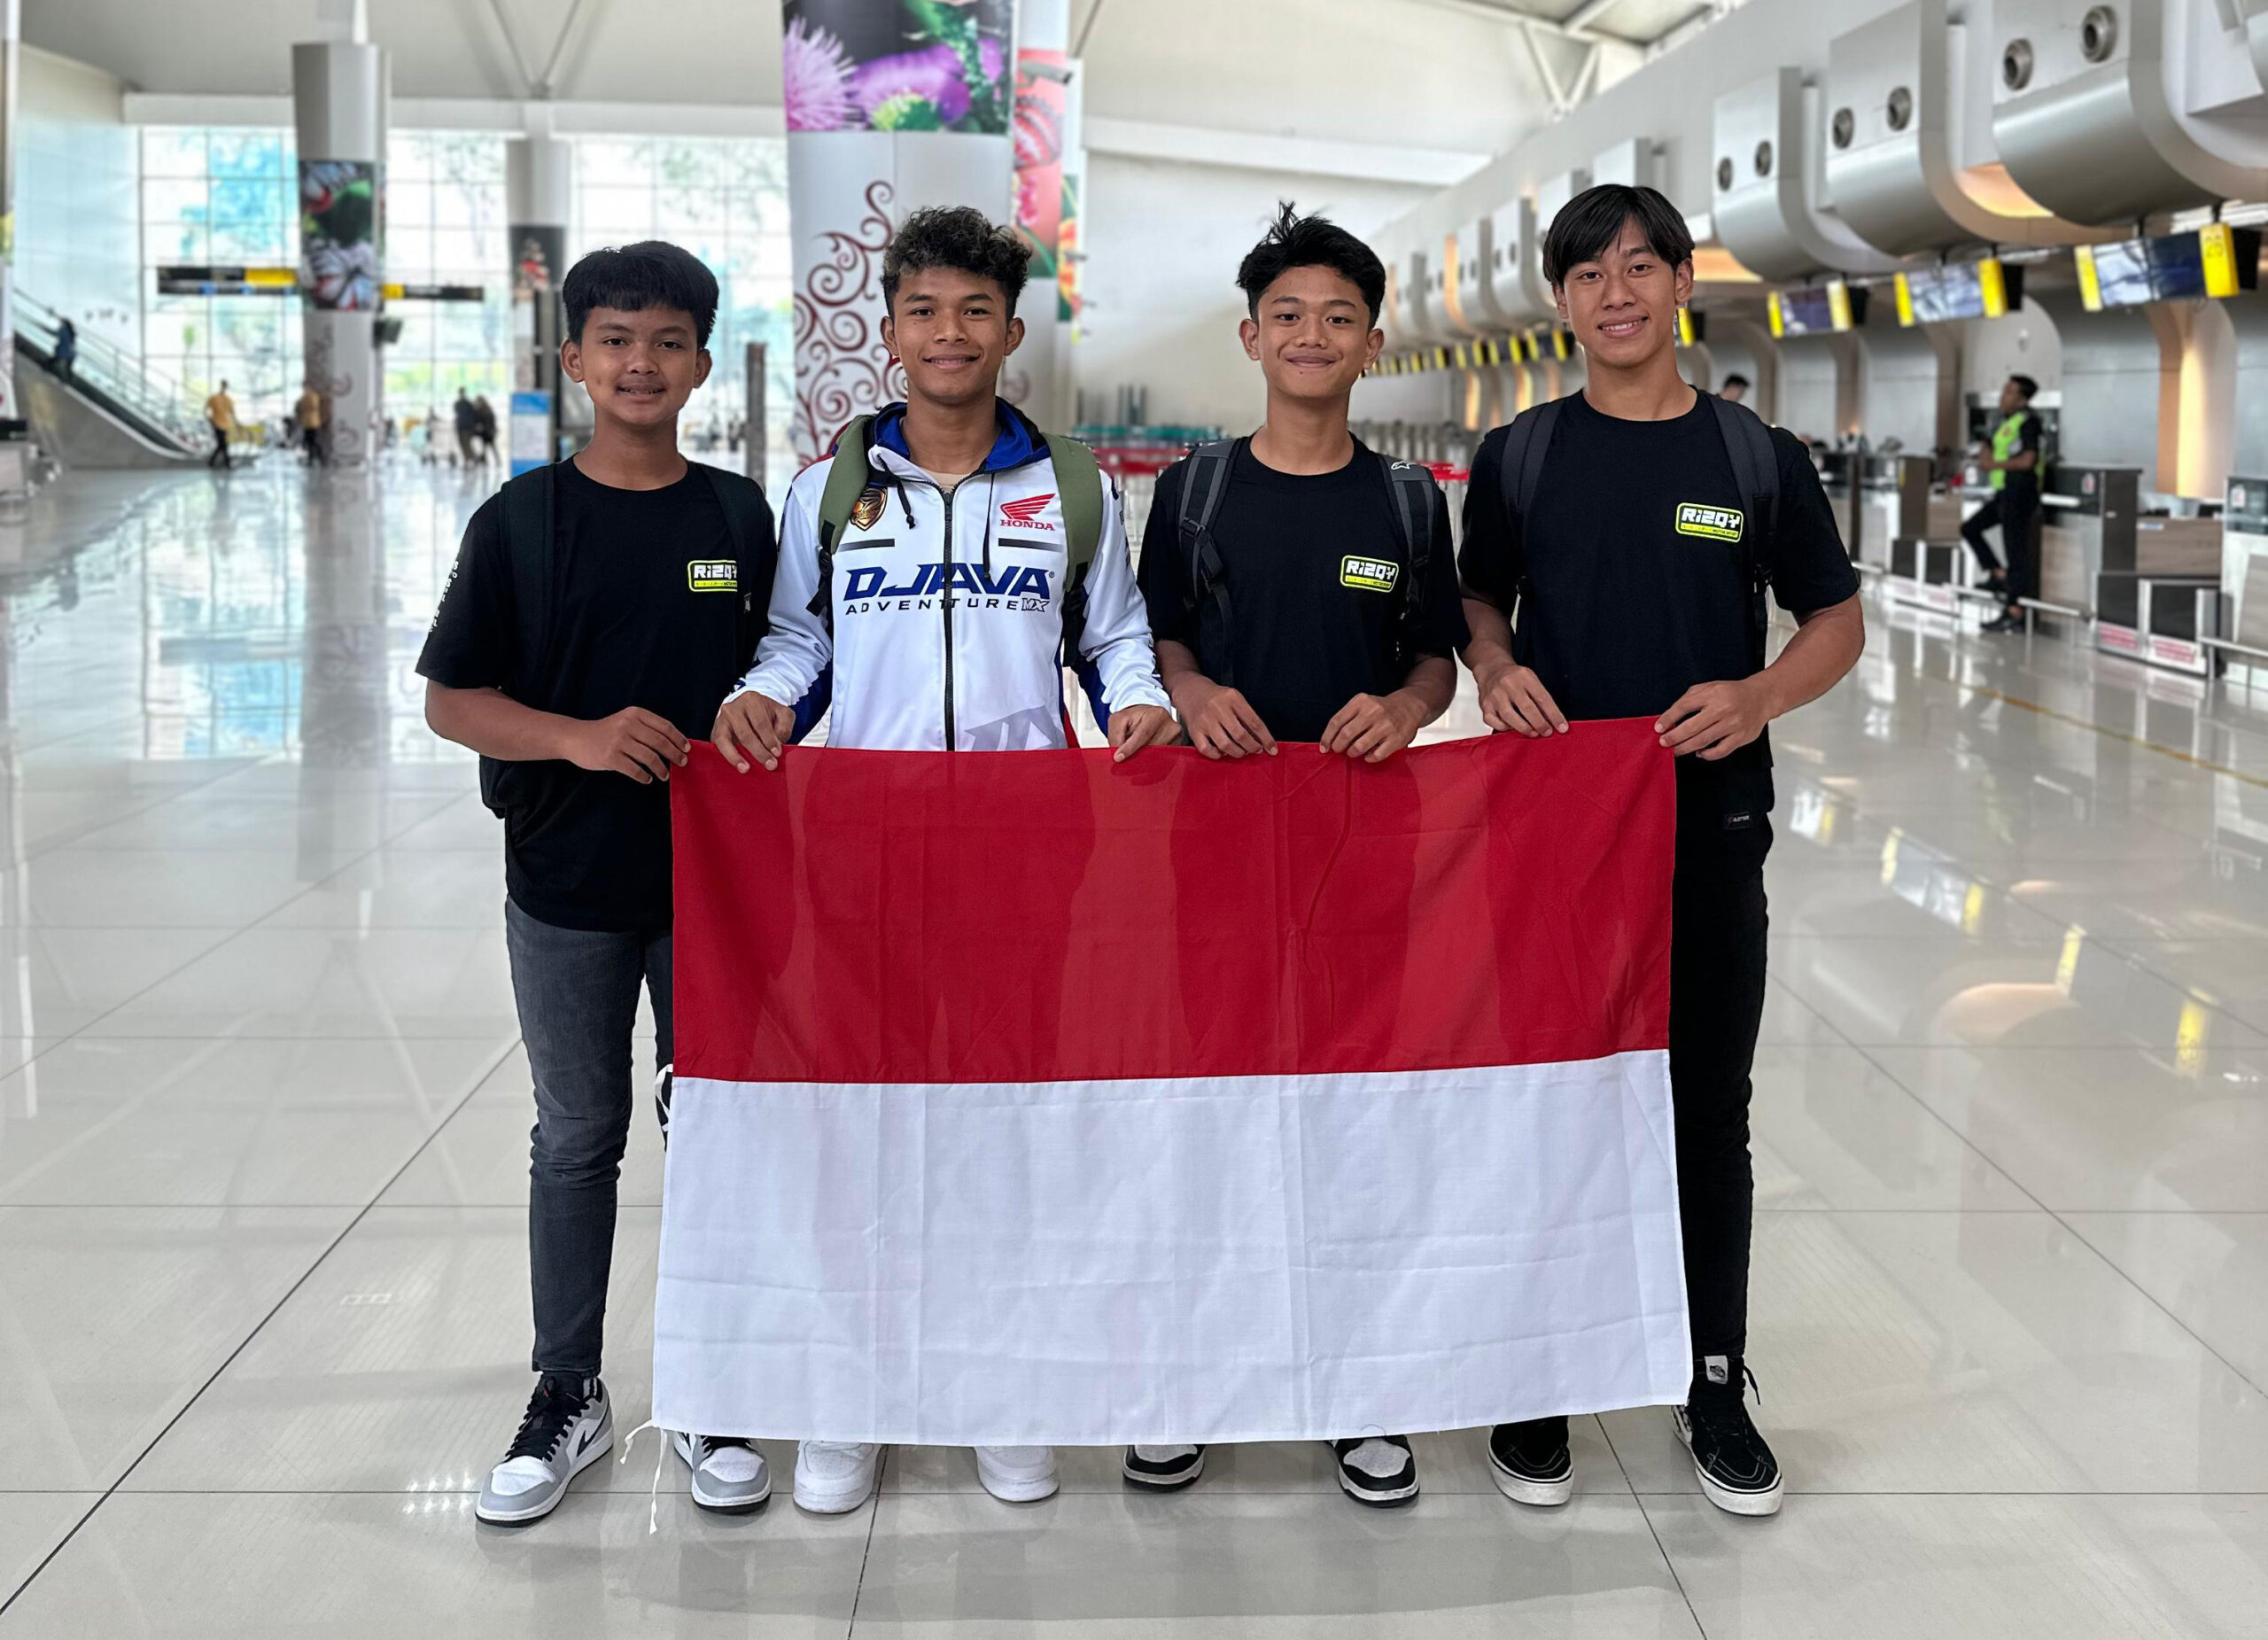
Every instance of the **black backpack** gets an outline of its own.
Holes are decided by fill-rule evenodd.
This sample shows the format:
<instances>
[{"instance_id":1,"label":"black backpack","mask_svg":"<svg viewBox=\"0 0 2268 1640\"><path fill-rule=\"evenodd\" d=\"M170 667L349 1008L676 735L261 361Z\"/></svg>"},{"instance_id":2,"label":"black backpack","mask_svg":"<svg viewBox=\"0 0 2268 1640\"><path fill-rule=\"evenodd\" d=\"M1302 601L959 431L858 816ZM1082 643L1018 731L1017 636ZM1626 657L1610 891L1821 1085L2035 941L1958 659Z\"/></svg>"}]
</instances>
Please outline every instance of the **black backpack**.
<instances>
[{"instance_id":1,"label":"black backpack","mask_svg":"<svg viewBox=\"0 0 2268 1640\"><path fill-rule=\"evenodd\" d=\"M555 530L555 464L512 477L501 489L501 523L515 613L515 663L504 695L529 707L548 711L556 695L552 668L555 646L559 566ZM689 465L706 478L725 517L734 549L737 588L731 678L737 680L752 666L757 644L768 627L769 596L778 553L773 516L761 486L743 475L695 462ZM480 790L485 805L501 816L509 807L503 786L507 771L519 766L482 757L479 761Z\"/></svg>"},{"instance_id":2,"label":"black backpack","mask_svg":"<svg viewBox=\"0 0 2268 1640\"><path fill-rule=\"evenodd\" d=\"M1758 548L1775 532L1781 486L1769 427L1750 408L1701 391L1698 396L1711 407L1749 517L1762 520L1762 532L1744 528L1741 540L1751 587L1751 648L1756 671L1766 665L1769 616L1766 600L1769 579L1768 556ZM1533 499L1564 401L1553 400L1521 412L1509 426L1500 475L1503 504L1511 519L1523 518ZM1524 600L1531 589L1524 578L1518 593Z\"/></svg>"},{"instance_id":3,"label":"black backpack","mask_svg":"<svg viewBox=\"0 0 2268 1640\"><path fill-rule=\"evenodd\" d=\"M1235 457L1249 439L1216 440L1197 447L1185 460L1177 534L1184 560L1184 607L1194 624L1208 604L1217 611L1223 634L1217 669L1206 674L1221 686L1232 688L1233 619L1230 587L1211 528L1227 486ZM1376 455L1387 489L1409 571L1402 579L1396 648L1397 665L1413 665L1421 627L1423 591L1433 548L1434 509L1440 493L1430 472L1420 466Z\"/></svg>"}]
</instances>

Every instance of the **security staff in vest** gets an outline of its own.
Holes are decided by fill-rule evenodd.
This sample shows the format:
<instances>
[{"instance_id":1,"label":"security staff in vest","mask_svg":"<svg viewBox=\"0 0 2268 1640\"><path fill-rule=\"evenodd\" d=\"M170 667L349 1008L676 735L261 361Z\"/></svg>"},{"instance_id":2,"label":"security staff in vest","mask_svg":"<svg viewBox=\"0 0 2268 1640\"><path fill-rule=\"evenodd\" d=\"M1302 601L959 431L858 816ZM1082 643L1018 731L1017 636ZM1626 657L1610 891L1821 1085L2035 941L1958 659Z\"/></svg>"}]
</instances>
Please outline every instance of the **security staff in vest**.
<instances>
[{"instance_id":1,"label":"security staff in vest","mask_svg":"<svg viewBox=\"0 0 2268 1640\"><path fill-rule=\"evenodd\" d=\"M1763 876L1772 794L1766 725L1830 688L1856 662L1865 641L1856 579L1812 462L1794 437L1683 382L1674 350L1678 310L1693 289L1692 241L1681 213L1657 190L1616 184L1589 189L1557 214L1542 252L1559 313L1588 357L1585 388L1489 433L1473 462L1460 562L1472 641L1465 650L1489 727L1535 738L1583 732L1583 719L1647 717L1676 759L1678 813L1671 960L1670 1057L1682 1238L1696 1371L1676 1421L1709 1499L1737 1515L1774 1514L1782 1497L1778 1465L1744 1405L1746 1299L1752 1192L1748 1118L1751 1068L1765 993L1766 905ZM1565 1417L1497 1426L1490 1442L1492 1475L1509 1497L1534 1505L1563 1504L1573 1492ZM1767 582L1798 627L1768 666L1763 588Z\"/></svg>"},{"instance_id":2,"label":"security staff in vest","mask_svg":"<svg viewBox=\"0 0 2268 1640\"><path fill-rule=\"evenodd\" d=\"M2039 385L2028 376L2014 375L2004 384L1998 403L2003 418L1992 435L1991 456L1982 461L1993 497L1961 525L1961 532L1986 574L1988 586L2001 594L2006 606L2001 616L1984 626L1987 632L2012 632L2023 629L2022 599L2037 596L2037 556L2034 535L2039 512L2039 466L2041 450L2039 421L2028 408ZM1986 530L2000 528L2007 562L2005 569L1984 538Z\"/></svg>"}]
</instances>

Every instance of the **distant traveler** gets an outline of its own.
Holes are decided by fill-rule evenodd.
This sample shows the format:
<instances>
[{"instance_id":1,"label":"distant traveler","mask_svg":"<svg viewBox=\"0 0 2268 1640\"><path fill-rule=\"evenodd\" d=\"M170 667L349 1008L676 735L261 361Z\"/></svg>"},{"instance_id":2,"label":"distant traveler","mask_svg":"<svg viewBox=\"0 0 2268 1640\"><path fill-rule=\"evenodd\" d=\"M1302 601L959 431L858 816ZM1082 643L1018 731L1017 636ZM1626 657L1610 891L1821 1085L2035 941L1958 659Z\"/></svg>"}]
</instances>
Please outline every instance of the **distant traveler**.
<instances>
[{"instance_id":1,"label":"distant traveler","mask_svg":"<svg viewBox=\"0 0 2268 1640\"><path fill-rule=\"evenodd\" d=\"M322 437L324 417L323 400L313 383L308 382L295 404L294 415L305 463L308 465L327 464Z\"/></svg>"},{"instance_id":2,"label":"distant traveler","mask_svg":"<svg viewBox=\"0 0 2268 1640\"><path fill-rule=\"evenodd\" d=\"M70 380L74 373L77 347L77 334L74 323L67 318L61 318L58 323L52 358L57 373L65 380Z\"/></svg>"},{"instance_id":3,"label":"distant traveler","mask_svg":"<svg viewBox=\"0 0 2268 1640\"><path fill-rule=\"evenodd\" d=\"M1278 741L1317 742L1326 751L1377 764L1395 755L1449 706L1456 687L1456 654L1469 637L1458 596L1447 503L1428 470L1370 451L1348 429L1349 395L1384 344L1377 323L1386 283L1380 259L1346 229L1285 206L1237 272L1248 309L1239 336L1266 383L1266 420L1249 438L1204 446L1159 477L1139 571L1163 680L1192 742L1209 759L1273 753ZM1330 1442L1338 1483L1356 1502L1385 1507L1414 1501L1420 1485L1407 1437L1380 1434ZM1207 1449L1193 1445L1133 1445L1121 1460L1125 1481L1158 1490L1187 1486L1201 1475Z\"/></svg>"},{"instance_id":4,"label":"distant traveler","mask_svg":"<svg viewBox=\"0 0 2268 1640\"><path fill-rule=\"evenodd\" d=\"M227 470L232 466L228 444L237 422L235 408L228 391L229 384L224 378L206 402L204 413L214 436L214 447L208 457L207 465Z\"/></svg>"},{"instance_id":5,"label":"distant traveler","mask_svg":"<svg viewBox=\"0 0 2268 1640\"><path fill-rule=\"evenodd\" d=\"M1026 283L1030 250L1013 232L967 206L916 210L897 230L883 254L884 341L905 369L908 400L850 422L833 455L803 470L788 490L770 623L755 665L718 716L711 739L739 770L777 767L799 703L833 667L829 746L903 750L1026 750L1065 746L1064 665L1092 669L1111 743L1122 759L1176 735L1130 562L1117 495L1084 445L1052 439L996 393L1003 364L1024 336L1014 307ZM878 1443L804 1440L793 1487L799 1508L847 1513L874 1496L883 1450ZM1055 1455L1045 1445L976 1448L979 1482L1003 1501L1036 1501L1058 1490ZM1026 952L1037 982L1060 969L1061 953Z\"/></svg>"},{"instance_id":6,"label":"distant traveler","mask_svg":"<svg viewBox=\"0 0 2268 1640\"><path fill-rule=\"evenodd\" d=\"M632 1035L642 986L657 1034L656 1105L665 1123L672 1053L671 847L667 782L751 657L776 559L772 516L758 487L741 475L687 463L677 448L679 412L707 373L718 286L711 272L678 246L651 241L584 257L563 283L565 373L589 389L595 431L578 457L515 478L473 515L419 663L434 732L482 753L482 795L506 822L506 945L536 1097L529 1213L537 1384L518 1433L481 1489L475 1513L486 1522L524 1523L551 1512L577 1473L605 1454L615 1434L601 1363L620 1165L633 1111ZM678 1432L669 1439L691 1472L694 1501L710 1509L752 1509L771 1489L764 1457L750 1442Z\"/></svg>"},{"instance_id":7,"label":"distant traveler","mask_svg":"<svg viewBox=\"0 0 2268 1640\"><path fill-rule=\"evenodd\" d=\"M1993 497L1961 525L1961 533L1986 574L1987 585L2004 598L2002 615L1985 624L1984 631L2000 633L2021 631L2024 624L2022 600L2038 596L2038 559L2035 535L2039 516L2039 464L2042 447L2039 420L2029 408L2039 385L2026 375L2013 375L2004 385L1998 402L2002 419L1992 435L1991 455L1981 461ZM2005 569L1984 538L1986 530L1999 527L2007 561Z\"/></svg>"},{"instance_id":8,"label":"distant traveler","mask_svg":"<svg viewBox=\"0 0 2268 1640\"><path fill-rule=\"evenodd\" d=\"M1719 395L1723 401L1728 403L1740 403L1744 401L1750 385L1748 378L1735 372L1725 378Z\"/></svg>"},{"instance_id":9,"label":"distant traveler","mask_svg":"<svg viewBox=\"0 0 2268 1640\"><path fill-rule=\"evenodd\" d=\"M475 433L479 447L480 458L484 465L497 459L498 416L489 400L483 394L474 400Z\"/></svg>"},{"instance_id":10,"label":"distant traveler","mask_svg":"<svg viewBox=\"0 0 2268 1640\"><path fill-rule=\"evenodd\" d=\"M475 463L478 420L477 408L461 386L452 408L454 427L459 455L462 464L469 468Z\"/></svg>"},{"instance_id":11,"label":"distant traveler","mask_svg":"<svg viewBox=\"0 0 2268 1640\"><path fill-rule=\"evenodd\" d=\"M1773 797L1766 724L1833 687L1864 647L1858 586L1814 467L1796 439L1681 380L1674 349L1677 308L1691 293L1693 245L1682 214L1657 190L1616 184L1588 189L1557 214L1543 245L1542 270L1588 360L1586 387L1487 434L1473 462L1461 561L1473 640L1466 650L1489 727L1536 738L1582 731L1582 719L1646 716L1678 758L1669 1038L1675 1153L1695 1372L1676 1422L1707 1497L1743 1516L1776 1513L1783 1496L1779 1465L1744 1407L1747 1291L1753 1191L1749 1141L1751 1068L1764 1003L1767 925L1763 871ZM1499 1426L1490 1438L1491 1471L1500 1489L1526 1504L1559 1504L1573 1492L1565 1418ZM1800 624L1777 659L1767 665L1766 585Z\"/></svg>"}]
</instances>

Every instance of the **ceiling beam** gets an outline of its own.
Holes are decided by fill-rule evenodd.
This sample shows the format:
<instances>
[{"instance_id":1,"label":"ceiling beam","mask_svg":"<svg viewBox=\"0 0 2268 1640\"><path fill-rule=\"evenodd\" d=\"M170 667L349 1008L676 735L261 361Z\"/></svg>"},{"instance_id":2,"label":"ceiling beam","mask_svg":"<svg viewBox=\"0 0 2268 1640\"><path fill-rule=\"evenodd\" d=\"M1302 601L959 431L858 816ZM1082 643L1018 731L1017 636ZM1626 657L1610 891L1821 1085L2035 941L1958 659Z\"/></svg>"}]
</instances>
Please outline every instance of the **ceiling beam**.
<instances>
[{"instance_id":1,"label":"ceiling beam","mask_svg":"<svg viewBox=\"0 0 2268 1640\"><path fill-rule=\"evenodd\" d=\"M1463 180L1488 162L1485 153L1294 136L1090 116L1084 121L1084 144L1091 152L1187 164L1441 187Z\"/></svg>"}]
</instances>

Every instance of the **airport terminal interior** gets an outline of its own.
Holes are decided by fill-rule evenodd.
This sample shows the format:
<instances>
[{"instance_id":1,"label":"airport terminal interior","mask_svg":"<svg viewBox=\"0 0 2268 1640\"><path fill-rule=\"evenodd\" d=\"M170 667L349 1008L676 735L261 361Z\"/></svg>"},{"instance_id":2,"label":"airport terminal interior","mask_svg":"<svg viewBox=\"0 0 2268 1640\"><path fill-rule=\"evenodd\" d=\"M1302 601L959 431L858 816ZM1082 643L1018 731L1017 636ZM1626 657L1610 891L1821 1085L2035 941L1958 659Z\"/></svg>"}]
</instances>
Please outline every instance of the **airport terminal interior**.
<instances>
[{"instance_id":1,"label":"airport terminal interior","mask_svg":"<svg viewBox=\"0 0 2268 1640\"><path fill-rule=\"evenodd\" d=\"M2268 1636L2268 4L2254 0L0 0L0 1640L124 1636ZM1753 1075L1752 1412L1785 1471L1785 1506L1765 1520L1713 1507L1662 1405L1577 1418L1572 1503L1525 1509L1492 1482L1486 1428L1418 1434L1422 1496L1390 1512L1350 1504L1322 1442L1220 1447L1187 1492L1130 1488L1116 1448L1066 1448L1053 1497L996 1503L962 1448L892 1447L870 1508L823 1516L789 1501L793 1442L764 1442L779 1495L746 1515L698 1509L648 1418L664 1152L641 1099L623 1171L606 1364L617 1440L548 1519L516 1529L473 1515L528 1390L530 1069L506 959L503 839L470 753L429 729L416 661L469 517L511 475L579 448L593 410L557 368L559 271L589 249L655 237L683 243L719 276L714 369L680 424L687 454L781 488L888 385L858 305L895 213L959 201L1023 224L1038 253L1013 397L1095 447L1139 537L1158 472L1200 439L1251 431L1263 405L1232 272L1283 198L1332 214L1386 261L1383 351L1351 401L1356 432L1463 495L1482 433L1587 382L1540 259L1558 207L1607 181L1660 188L1697 244L1679 366L1808 443L1863 591L1865 653L1840 686L1776 723L1767 994ZM2027 379L2040 455L2029 580L2012 605L1967 548L2012 376ZM967 12L973 74L864 109L843 59ZM1487 734L1468 673L1425 742Z\"/></svg>"}]
</instances>

